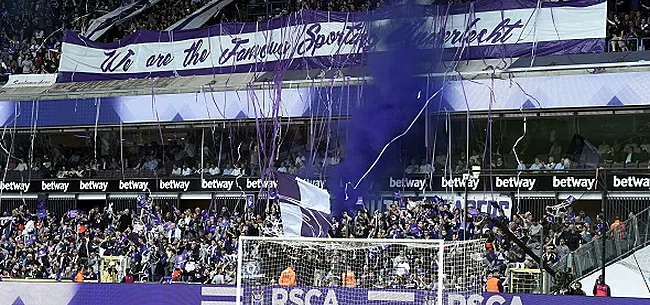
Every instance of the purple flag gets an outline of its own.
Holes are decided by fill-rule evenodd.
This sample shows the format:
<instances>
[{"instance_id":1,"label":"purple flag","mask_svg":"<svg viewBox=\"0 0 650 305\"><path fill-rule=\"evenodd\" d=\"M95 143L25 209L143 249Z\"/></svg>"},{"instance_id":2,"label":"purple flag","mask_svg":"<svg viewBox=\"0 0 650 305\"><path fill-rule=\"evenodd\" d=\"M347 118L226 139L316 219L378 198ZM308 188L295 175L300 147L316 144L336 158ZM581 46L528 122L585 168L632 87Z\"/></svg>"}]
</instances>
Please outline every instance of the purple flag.
<instances>
[{"instance_id":1,"label":"purple flag","mask_svg":"<svg viewBox=\"0 0 650 305\"><path fill-rule=\"evenodd\" d=\"M254 207L254 195L252 194L247 194L246 197L246 208L249 209L253 209Z\"/></svg>"},{"instance_id":2,"label":"purple flag","mask_svg":"<svg viewBox=\"0 0 650 305\"><path fill-rule=\"evenodd\" d=\"M268 192L268 198L271 199L277 199L277 190L275 189L269 189Z\"/></svg>"},{"instance_id":3,"label":"purple flag","mask_svg":"<svg viewBox=\"0 0 650 305\"><path fill-rule=\"evenodd\" d=\"M47 210L45 206L45 201L42 200L37 203L36 213L37 211L37 216L39 220L44 218L47 217Z\"/></svg>"},{"instance_id":4,"label":"purple flag","mask_svg":"<svg viewBox=\"0 0 650 305\"><path fill-rule=\"evenodd\" d=\"M394 199L396 200L400 200L402 197L401 193L399 192L401 191L395 191L394 194Z\"/></svg>"},{"instance_id":5,"label":"purple flag","mask_svg":"<svg viewBox=\"0 0 650 305\"><path fill-rule=\"evenodd\" d=\"M162 222L161 217L156 213L155 213L151 215L151 223L154 225L160 225Z\"/></svg>"},{"instance_id":6,"label":"purple flag","mask_svg":"<svg viewBox=\"0 0 650 305\"><path fill-rule=\"evenodd\" d=\"M78 217L78 216L83 214L83 211L79 210L70 210L67 212L67 216L70 218L74 218Z\"/></svg>"},{"instance_id":7,"label":"purple flag","mask_svg":"<svg viewBox=\"0 0 650 305\"><path fill-rule=\"evenodd\" d=\"M33 234L31 235L30 235L28 239L25 242L25 246L28 247L34 244L36 240L35 235Z\"/></svg>"},{"instance_id":8,"label":"purple flag","mask_svg":"<svg viewBox=\"0 0 650 305\"><path fill-rule=\"evenodd\" d=\"M139 194L137 197L137 203L136 205L138 209L143 209L146 211L151 211L152 207L150 202L144 194Z\"/></svg>"},{"instance_id":9,"label":"purple flag","mask_svg":"<svg viewBox=\"0 0 650 305\"><path fill-rule=\"evenodd\" d=\"M576 201L576 198L574 196L570 195L569 195L566 200L567 203L572 204Z\"/></svg>"}]
</instances>

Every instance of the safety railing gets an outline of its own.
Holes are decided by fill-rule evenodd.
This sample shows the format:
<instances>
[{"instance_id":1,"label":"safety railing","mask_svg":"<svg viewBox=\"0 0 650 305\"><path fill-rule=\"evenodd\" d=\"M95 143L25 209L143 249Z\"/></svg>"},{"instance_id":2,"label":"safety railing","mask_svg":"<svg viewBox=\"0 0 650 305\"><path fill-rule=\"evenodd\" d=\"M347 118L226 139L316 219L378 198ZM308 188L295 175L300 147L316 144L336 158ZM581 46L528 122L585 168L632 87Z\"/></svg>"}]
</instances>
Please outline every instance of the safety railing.
<instances>
[{"instance_id":1,"label":"safety railing","mask_svg":"<svg viewBox=\"0 0 650 305\"><path fill-rule=\"evenodd\" d=\"M606 264L615 260L622 258L643 247L650 244L650 208L631 216L627 221L622 223L616 228L607 232L604 237L598 237L567 255L561 258L553 267L556 271L564 271L569 272L576 278L580 278L602 267L604 258ZM603 256L603 241L605 244L605 253Z\"/></svg>"},{"instance_id":2,"label":"safety railing","mask_svg":"<svg viewBox=\"0 0 650 305\"><path fill-rule=\"evenodd\" d=\"M634 51L640 50L641 41L637 38L626 38L622 39L610 39L608 42L608 52Z\"/></svg>"},{"instance_id":3,"label":"safety railing","mask_svg":"<svg viewBox=\"0 0 650 305\"><path fill-rule=\"evenodd\" d=\"M644 37L639 40L639 50L641 51L650 50L650 37Z\"/></svg>"}]
</instances>

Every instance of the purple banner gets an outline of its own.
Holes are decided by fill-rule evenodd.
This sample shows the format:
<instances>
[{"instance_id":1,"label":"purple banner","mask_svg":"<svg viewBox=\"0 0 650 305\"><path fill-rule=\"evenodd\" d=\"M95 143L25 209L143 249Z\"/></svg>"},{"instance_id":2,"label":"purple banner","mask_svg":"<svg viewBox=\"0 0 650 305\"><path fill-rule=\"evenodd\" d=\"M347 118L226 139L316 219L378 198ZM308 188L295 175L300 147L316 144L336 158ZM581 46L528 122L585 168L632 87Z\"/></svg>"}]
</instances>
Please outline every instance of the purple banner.
<instances>
[{"instance_id":1,"label":"purple banner","mask_svg":"<svg viewBox=\"0 0 650 305\"><path fill-rule=\"evenodd\" d=\"M182 284L113 284L85 283L79 284L53 283L4 282L0 286L0 305L117 305L204 305L211 304L236 305L236 286L213 286ZM338 304L342 305L349 304L359 305L370 304L410 304L435 305L435 292L431 291L400 289L382 289L307 287L266 287L260 288L244 288L241 301L245 305L290 305L309 304L313 305ZM449 295L444 298L444 305L464 305L468 304L493 305L534 305L541 304L602 305L637 305L648 304L648 300L644 299L533 295Z\"/></svg>"},{"instance_id":2,"label":"purple banner","mask_svg":"<svg viewBox=\"0 0 650 305\"><path fill-rule=\"evenodd\" d=\"M555 3L544 2L541 8L536 8L536 1L505 0L494 2L473 4L421 6L400 6L360 13L338 13L304 10L280 19L252 23L222 24L202 29L168 32L139 31L118 41L106 44L98 43L70 31L65 33L58 82L66 82L100 80L252 72L358 66L364 63L364 53L385 51L384 47L397 38L409 40L424 51L436 48L445 48L443 59L478 59L604 52L605 26L607 5L605 0L586 0ZM400 21L397 26L391 21L408 15L408 22Z\"/></svg>"}]
</instances>

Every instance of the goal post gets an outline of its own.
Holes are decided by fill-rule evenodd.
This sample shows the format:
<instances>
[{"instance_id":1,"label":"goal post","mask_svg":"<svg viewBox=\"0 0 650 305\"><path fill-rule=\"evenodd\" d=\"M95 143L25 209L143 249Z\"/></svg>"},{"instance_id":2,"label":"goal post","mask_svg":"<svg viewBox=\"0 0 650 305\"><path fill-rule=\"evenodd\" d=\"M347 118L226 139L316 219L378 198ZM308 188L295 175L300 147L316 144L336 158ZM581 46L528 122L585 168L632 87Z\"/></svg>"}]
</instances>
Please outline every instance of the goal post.
<instances>
[{"instance_id":1,"label":"goal post","mask_svg":"<svg viewBox=\"0 0 650 305\"><path fill-rule=\"evenodd\" d=\"M480 257L483 252L484 242L480 241L455 242L427 239L345 239L290 237L240 237L238 249L237 274L237 304L249 305L330 304L410 304L443 305L444 293L463 294L481 293L482 285L474 285L482 272Z\"/></svg>"}]
</instances>

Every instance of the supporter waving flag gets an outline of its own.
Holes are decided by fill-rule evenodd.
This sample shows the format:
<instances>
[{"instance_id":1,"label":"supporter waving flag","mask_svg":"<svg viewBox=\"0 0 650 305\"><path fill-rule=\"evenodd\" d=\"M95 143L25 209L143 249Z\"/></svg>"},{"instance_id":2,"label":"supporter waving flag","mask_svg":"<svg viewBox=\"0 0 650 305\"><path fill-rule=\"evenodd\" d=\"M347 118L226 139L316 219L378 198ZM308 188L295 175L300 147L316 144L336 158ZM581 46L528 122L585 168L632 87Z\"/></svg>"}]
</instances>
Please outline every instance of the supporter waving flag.
<instances>
[{"instance_id":1,"label":"supporter waving flag","mask_svg":"<svg viewBox=\"0 0 650 305\"><path fill-rule=\"evenodd\" d=\"M116 25L117 25L125 20L135 17L151 6L157 4L161 0L139 0L127 5L122 6L111 12L98 18L93 20L89 26L82 35L92 40L95 40L99 38L110 29Z\"/></svg>"},{"instance_id":2,"label":"supporter waving flag","mask_svg":"<svg viewBox=\"0 0 650 305\"><path fill-rule=\"evenodd\" d=\"M233 0L213 0L208 3L185 18L177 22L165 30L168 31L174 31L194 29L202 27L204 25L222 9L229 4L233 2Z\"/></svg>"},{"instance_id":3,"label":"supporter waving flag","mask_svg":"<svg viewBox=\"0 0 650 305\"><path fill-rule=\"evenodd\" d=\"M160 225L162 223L162 219L161 218L158 214L159 213L152 213L151 216L151 223L154 225Z\"/></svg>"},{"instance_id":4,"label":"supporter waving flag","mask_svg":"<svg viewBox=\"0 0 650 305\"><path fill-rule=\"evenodd\" d=\"M67 217L70 218L74 218L78 217L78 216L83 214L83 211L79 210L69 210L67 213Z\"/></svg>"},{"instance_id":5,"label":"supporter waving flag","mask_svg":"<svg viewBox=\"0 0 650 305\"><path fill-rule=\"evenodd\" d=\"M328 192L302 179L288 174L278 173L277 176L278 180L277 193L280 200L280 212L285 235L294 236L319 237L326 237L331 226L328 220L331 212L330 200L330 196Z\"/></svg>"},{"instance_id":6,"label":"supporter waving flag","mask_svg":"<svg viewBox=\"0 0 650 305\"><path fill-rule=\"evenodd\" d=\"M152 210L152 203L151 199L146 196L148 195L143 194L139 194L137 197L137 203L136 205L139 210L140 208L142 212L151 212Z\"/></svg>"},{"instance_id":7,"label":"supporter waving flag","mask_svg":"<svg viewBox=\"0 0 650 305\"><path fill-rule=\"evenodd\" d=\"M47 210L45 206L45 201L42 200L37 203L36 213L39 220L44 218L47 217Z\"/></svg>"},{"instance_id":8,"label":"supporter waving flag","mask_svg":"<svg viewBox=\"0 0 650 305\"><path fill-rule=\"evenodd\" d=\"M35 235L33 234L29 235L29 236L27 240L25 240L25 246L27 247L31 246L35 243L36 239Z\"/></svg>"}]
</instances>

